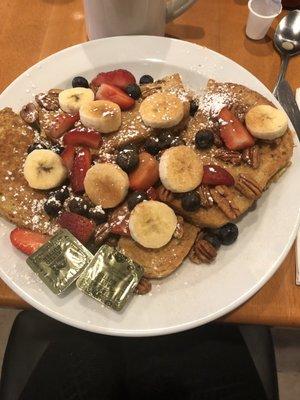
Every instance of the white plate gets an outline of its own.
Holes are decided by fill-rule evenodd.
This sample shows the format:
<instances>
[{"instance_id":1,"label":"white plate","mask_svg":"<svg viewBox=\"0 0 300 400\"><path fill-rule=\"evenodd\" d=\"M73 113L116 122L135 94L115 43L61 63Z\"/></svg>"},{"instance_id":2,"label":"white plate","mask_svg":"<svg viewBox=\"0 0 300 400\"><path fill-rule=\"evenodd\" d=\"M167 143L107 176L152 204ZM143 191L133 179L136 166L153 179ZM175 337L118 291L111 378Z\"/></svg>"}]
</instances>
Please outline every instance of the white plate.
<instances>
[{"instance_id":1,"label":"white plate","mask_svg":"<svg viewBox=\"0 0 300 400\"><path fill-rule=\"evenodd\" d=\"M208 322L220 317L240 305L256 292L274 273L286 255L295 237L298 228L300 189L299 183L300 169L300 153L298 145L294 150L293 164L275 186L273 184L257 203L256 210L247 214L238 224L240 233L237 241L234 245L220 249L216 262L209 266L199 266L186 261L178 271L154 286L152 292L145 296L136 296L123 313L119 314L104 307L75 289L65 297L57 297L36 277L25 262L25 256L10 246L9 235L12 225L1 219L0 260L0 275L11 288L34 307L56 319L83 329L106 334L132 336L160 335L185 330ZM257 91L278 104L267 88L245 69L227 58L208 49L189 43L172 39L153 37L117 37L85 43L63 50L38 63L20 76L0 96L0 108L11 106L17 111L36 94L53 87L70 87L72 76L83 75L90 79L99 71L121 68L128 68L138 77L144 74L152 74L156 79L177 71L181 74L184 82L196 90L204 86L209 77L217 80L237 82Z\"/></svg>"}]
</instances>

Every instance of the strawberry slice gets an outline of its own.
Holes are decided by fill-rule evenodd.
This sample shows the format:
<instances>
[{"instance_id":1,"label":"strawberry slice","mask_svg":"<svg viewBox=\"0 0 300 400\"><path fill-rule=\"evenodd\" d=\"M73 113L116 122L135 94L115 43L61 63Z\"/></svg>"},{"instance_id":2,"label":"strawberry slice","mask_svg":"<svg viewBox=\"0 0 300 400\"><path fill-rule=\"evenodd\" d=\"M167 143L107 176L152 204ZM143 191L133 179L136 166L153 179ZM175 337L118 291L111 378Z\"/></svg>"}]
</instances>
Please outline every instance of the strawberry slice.
<instances>
[{"instance_id":1,"label":"strawberry slice","mask_svg":"<svg viewBox=\"0 0 300 400\"><path fill-rule=\"evenodd\" d=\"M157 200L158 198L158 193L156 189L152 186L150 187L146 190L146 193L149 200Z\"/></svg>"},{"instance_id":2,"label":"strawberry slice","mask_svg":"<svg viewBox=\"0 0 300 400\"><path fill-rule=\"evenodd\" d=\"M32 231L28 229L18 228L13 229L10 234L10 239L13 246L14 246L27 255L31 255L50 239L50 237L37 232Z\"/></svg>"},{"instance_id":3,"label":"strawberry slice","mask_svg":"<svg viewBox=\"0 0 300 400\"><path fill-rule=\"evenodd\" d=\"M120 221L117 222L112 224L111 227L111 233L123 236L132 236L130 235L129 226L129 215L127 215L122 219L121 217Z\"/></svg>"},{"instance_id":4,"label":"strawberry slice","mask_svg":"<svg viewBox=\"0 0 300 400\"><path fill-rule=\"evenodd\" d=\"M72 171L75 155L75 147L72 145L67 145L63 151L61 155L62 160L64 165L68 168L69 172Z\"/></svg>"},{"instance_id":5,"label":"strawberry slice","mask_svg":"<svg viewBox=\"0 0 300 400\"><path fill-rule=\"evenodd\" d=\"M55 120L49 131L47 133L50 137L55 139L59 138L66 132L70 130L79 119L79 114L72 115L65 113L64 114L60 114Z\"/></svg>"},{"instance_id":6,"label":"strawberry slice","mask_svg":"<svg viewBox=\"0 0 300 400\"><path fill-rule=\"evenodd\" d=\"M254 145L255 141L253 137L246 128L232 112L225 106L219 113L220 131L220 135L225 144L228 149L233 150L239 150L244 149L250 147Z\"/></svg>"},{"instance_id":7,"label":"strawberry slice","mask_svg":"<svg viewBox=\"0 0 300 400\"><path fill-rule=\"evenodd\" d=\"M231 186L235 184L234 178L233 177L228 171L221 167L216 165L204 165L203 169L204 169L203 177L201 183L205 185L212 185L210 186L222 185Z\"/></svg>"},{"instance_id":8,"label":"strawberry slice","mask_svg":"<svg viewBox=\"0 0 300 400\"><path fill-rule=\"evenodd\" d=\"M76 193L80 193L84 192L84 179L86 174L88 170L91 166L92 157L91 156L90 150L87 148L81 148L78 153L75 157L73 166L71 174L71 186L74 192Z\"/></svg>"},{"instance_id":9,"label":"strawberry slice","mask_svg":"<svg viewBox=\"0 0 300 400\"><path fill-rule=\"evenodd\" d=\"M159 178L159 174L158 161L152 156L146 152L141 152L139 155L139 164L137 168L129 174L129 178L130 188L134 190L147 190L157 182Z\"/></svg>"},{"instance_id":10,"label":"strawberry slice","mask_svg":"<svg viewBox=\"0 0 300 400\"><path fill-rule=\"evenodd\" d=\"M133 84L136 83L135 77L134 77L132 73L126 70L122 69L117 69L119 70L115 70L107 72L102 72L97 75L92 81L91 84L94 86L99 86L103 84L103 83L116 86L122 89L125 89L129 84Z\"/></svg>"},{"instance_id":11,"label":"strawberry slice","mask_svg":"<svg viewBox=\"0 0 300 400\"><path fill-rule=\"evenodd\" d=\"M63 140L64 144L76 146L81 145L96 149L99 148L102 143L102 138L99 132L91 129L81 128L83 127L79 128L75 128L69 131L64 135Z\"/></svg>"},{"instance_id":12,"label":"strawberry slice","mask_svg":"<svg viewBox=\"0 0 300 400\"><path fill-rule=\"evenodd\" d=\"M85 243L90 239L94 231L95 227L94 222L83 216L70 212L65 211L58 217L57 221L60 226L70 231L80 242Z\"/></svg>"},{"instance_id":13,"label":"strawberry slice","mask_svg":"<svg viewBox=\"0 0 300 400\"><path fill-rule=\"evenodd\" d=\"M124 91L119 88L115 86L103 83L99 88L96 94L96 99L99 100L108 100L113 102L119 105L121 109L122 110L126 110L130 108L135 105L135 100L127 95Z\"/></svg>"}]
</instances>

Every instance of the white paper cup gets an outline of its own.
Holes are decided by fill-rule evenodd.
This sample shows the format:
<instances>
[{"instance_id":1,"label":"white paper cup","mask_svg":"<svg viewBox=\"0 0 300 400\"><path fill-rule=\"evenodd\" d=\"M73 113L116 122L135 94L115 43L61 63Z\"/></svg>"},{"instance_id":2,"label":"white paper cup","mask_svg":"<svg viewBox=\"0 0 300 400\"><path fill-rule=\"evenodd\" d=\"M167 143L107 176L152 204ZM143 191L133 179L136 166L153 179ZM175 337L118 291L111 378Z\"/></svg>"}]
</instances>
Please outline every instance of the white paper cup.
<instances>
[{"instance_id":1,"label":"white paper cup","mask_svg":"<svg viewBox=\"0 0 300 400\"><path fill-rule=\"evenodd\" d=\"M264 38L275 17L279 15L282 10L282 6L279 4L277 10L274 6L274 11L267 15L264 15L257 12L255 6L259 4L257 3L263 0L249 0L248 5L249 13L246 28L246 35L250 38L255 40L259 40Z\"/></svg>"}]
</instances>

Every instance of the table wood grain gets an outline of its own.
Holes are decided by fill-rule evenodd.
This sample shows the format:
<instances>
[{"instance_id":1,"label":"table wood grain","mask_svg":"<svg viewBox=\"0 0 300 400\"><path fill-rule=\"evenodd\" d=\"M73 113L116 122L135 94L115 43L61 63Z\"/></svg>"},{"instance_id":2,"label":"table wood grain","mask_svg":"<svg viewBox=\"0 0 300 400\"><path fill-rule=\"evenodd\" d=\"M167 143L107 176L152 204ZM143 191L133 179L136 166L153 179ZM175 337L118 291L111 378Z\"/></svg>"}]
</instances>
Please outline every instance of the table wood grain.
<instances>
[{"instance_id":1,"label":"table wood grain","mask_svg":"<svg viewBox=\"0 0 300 400\"><path fill-rule=\"evenodd\" d=\"M82 0L33 0L29 1L11 0L1 0L0 5L1 24L0 29L0 87L1 91L22 72L38 61L64 48L87 40L84 23ZM200 0L182 16L167 26L166 35L200 44L227 56L247 69L256 76L271 90L275 83L280 63L279 55L273 50L272 38L278 18L274 22L266 38L260 41L251 41L245 37L245 25L247 17L247 0L216 0L210 1ZM225 317L221 320L232 323L250 323L289 326L300 326L300 287L295 286L295 250L293 246L282 265L271 279L259 292L243 305ZM26 308L29 306L0 280L0 307ZM287 75L287 79L293 88L299 86L300 57L291 59Z\"/></svg>"}]
</instances>

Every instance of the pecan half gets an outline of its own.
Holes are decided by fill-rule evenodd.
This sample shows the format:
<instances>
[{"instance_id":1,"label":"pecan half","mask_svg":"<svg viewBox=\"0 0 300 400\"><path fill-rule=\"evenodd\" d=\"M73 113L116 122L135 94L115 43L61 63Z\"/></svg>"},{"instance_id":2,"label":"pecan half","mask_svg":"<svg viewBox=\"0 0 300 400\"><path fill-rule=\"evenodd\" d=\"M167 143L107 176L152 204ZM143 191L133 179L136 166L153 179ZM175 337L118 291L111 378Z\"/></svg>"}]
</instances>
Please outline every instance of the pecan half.
<instances>
[{"instance_id":1,"label":"pecan half","mask_svg":"<svg viewBox=\"0 0 300 400\"><path fill-rule=\"evenodd\" d=\"M182 217L181 216L177 216L177 223L176 228L173 234L173 237L177 239L181 239L183 237L184 231L184 221Z\"/></svg>"},{"instance_id":2,"label":"pecan half","mask_svg":"<svg viewBox=\"0 0 300 400\"><path fill-rule=\"evenodd\" d=\"M204 185L200 185L197 190L199 194L201 202L201 205L205 208L209 208L213 206L214 201L210 191L210 189L208 186Z\"/></svg>"},{"instance_id":3,"label":"pecan half","mask_svg":"<svg viewBox=\"0 0 300 400\"><path fill-rule=\"evenodd\" d=\"M33 103L28 103L27 105L23 106L20 112L20 115L23 120L28 124L33 124L38 123L39 116L37 108L35 104Z\"/></svg>"},{"instance_id":4,"label":"pecan half","mask_svg":"<svg viewBox=\"0 0 300 400\"><path fill-rule=\"evenodd\" d=\"M97 244L101 244L107 239L111 232L111 228L109 224L109 223L105 222L107 223L103 223L97 226L95 230L95 241Z\"/></svg>"},{"instance_id":5,"label":"pecan half","mask_svg":"<svg viewBox=\"0 0 300 400\"><path fill-rule=\"evenodd\" d=\"M217 205L229 219L233 219L237 218L240 214L240 211L238 207L234 202L230 191L227 186L221 185L223 186L217 186L213 189L211 190L211 194L212 196L214 201Z\"/></svg>"},{"instance_id":6,"label":"pecan half","mask_svg":"<svg viewBox=\"0 0 300 400\"><path fill-rule=\"evenodd\" d=\"M140 281L135 289L135 293L139 295L143 295L148 293L151 291L152 287L152 285L150 281L146 278L142 277Z\"/></svg>"},{"instance_id":7,"label":"pecan half","mask_svg":"<svg viewBox=\"0 0 300 400\"><path fill-rule=\"evenodd\" d=\"M236 151L226 150L228 149L222 149L220 148L215 151L214 155L216 158L228 163L230 163L233 165L240 165L242 160L242 155L240 152Z\"/></svg>"},{"instance_id":8,"label":"pecan half","mask_svg":"<svg viewBox=\"0 0 300 400\"><path fill-rule=\"evenodd\" d=\"M189 259L193 262L197 264L205 263L209 263L213 261L216 257L217 253L217 251L213 245L207 241L203 239L199 239L197 238L189 254Z\"/></svg>"},{"instance_id":9,"label":"pecan half","mask_svg":"<svg viewBox=\"0 0 300 400\"><path fill-rule=\"evenodd\" d=\"M163 186L160 186L157 191L158 193L158 197L160 201L165 202L167 203L172 201L174 198L173 193L167 189Z\"/></svg>"},{"instance_id":10,"label":"pecan half","mask_svg":"<svg viewBox=\"0 0 300 400\"><path fill-rule=\"evenodd\" d=\"M58 96L57 94L49 94L41 93L35 96L35 98L36 102L42 107L49 111L55 111L59 109L59 105Z\"/></svg>"},{"instance_id":11,"label":"pecan half","mask_svg":"<svg viewBox=\"0 0 300 400\"><path fill-rule=\"evenodd\" d=\"M240 191L243 195L249 199L254 200L260 197L262 193L263 189L257 182L255 179L244 174L239 174L238 178L235 185L236 189Z\"/></svg>"},{"instance_id":12,"label":"pecan half","mask_svg":"<svg viewBox=\"0 0 300 400\"><path fill-rule=\"evenodd\" d=\"M260 154L259 147L256 145L255 145L251 147L243 150L242 156L242 160L247 164L254 169L256 169L259 167L260 161Z\"/></svg>"}]
</instances>

